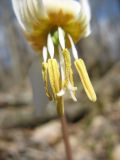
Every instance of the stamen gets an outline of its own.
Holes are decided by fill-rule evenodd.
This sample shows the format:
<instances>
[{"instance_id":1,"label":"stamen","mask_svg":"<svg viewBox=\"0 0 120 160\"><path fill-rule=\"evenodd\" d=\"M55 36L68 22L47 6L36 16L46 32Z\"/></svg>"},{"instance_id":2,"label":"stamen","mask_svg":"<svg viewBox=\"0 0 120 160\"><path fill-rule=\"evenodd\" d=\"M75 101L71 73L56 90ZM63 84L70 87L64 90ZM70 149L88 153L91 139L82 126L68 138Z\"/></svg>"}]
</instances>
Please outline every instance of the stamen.
<instances>
[{"instance_id":1,"label":"stamen","mask_svg":"<svg viewBox=\"0 0 120 160\"><path fill-rule=\"evenodd\" d=\"M69 34L68 37L70 41L72 49L72 52L75 59L78 59L78 55L77 50L75 46L71 36Z\"/></svg>"},{"instance_id":2,"label":"stamen","mask_svg":"<svg viewBox=\"0 0 120 160\"><path fill-rule=\"evenodd\" d=\"M75 96L75 92L77 89L77 87L73 87L71 83L69 81L68 88L68 89L73 100L76 101L77 101L76 97Z\"/></svg>"},{"instance_id":3,"label":"stamen","mask_svg":"<svg viewBox=\"0 0 120 160\"><path fill-rule=\"evenodd\" d=\"M75 86L71 84L74 84L72 72L71 64L71 60L69 51L66 49L65 50L64 48L63 53L64 54L60 55L60 60L62 61L61 70L62 75L63 73L62 77L63 76L62 80L63 84L62 87L64 87L60 90L61 91L57 93L57 96L63 96L65 93L66 89L68 89L70 93L70 94L74 101L76 101L75 94L74 94L77 89L77 87L73 87Z\"/></svg>"},{"instance_id":4,"label":"stamen","mask_svg":"<svg viewBox=\"0 0 120 160\"><path fill-rule=\"evenodd\" d=\"M54 46L51 35L49 34L48 33L47 46L48 50L51 58L54 58Z\"/></svg>"},{"instance_id":5,"label":"stamen","mask_svg":"<svg viewBox=\"0 0 120 160\"><path fill-rule=\"evenodd\" d=\"M71 68L70 73L70 82L71 86L74 86L74 83L73 72ZM76 94L77 87L74 87L76 90L74 90L73 94L74 92L74 96L76 96Z\"/></svg>"},{"instance_id":6,"label":"stamen","mask_svg":"<svg viewBox=\"0 0 120 160\"><path fill-rule=\"evenodd\" d=\"M70 81L68 83L68 89L71 91L76 91L77 89L77 87L73 87Z\"/></svg>"},{"instance_id":7,"label":"stamen","mask_svg":"<svg viewBox=\"0 0 120 160\"><path fill-rule=\"evenodd\" d=\"M64 61L65 67L65 82L64 87L66 88L68 84L69 80L70 71L71 65L71 58L68 50L66 49L64 49L63 52Z\"/></svg>"},{"instance_id":8,"label":"stamen","mask_svg":"<svg viewBox=\"0 0 120 160\"><path fill-rule=\"evenodd\" d=\"M45 91L46 94L50 101L51 99L52 101L52 96L49 91L48 88L48 63L44 62L42 64L42 75L44 83Z\"/></svg>"},{"instance_id":9,"label":"stamen","mask_svg":"<svg viewBox=\"0 0 120 160\"><path fill-rule=\"evenodd\" d=\"M55 100L56 98L57 93L60 91L60 78L59 67L57 62L56 59L49 59L48 62L48 71L49 75L50 83L54 96Z\"/></svg>"},{"instance_id":10,"label":"stamen","mask_svg":"<svg viewBox=\"0 0 120 160\"><path fill-rule=\"evenodd\" d=\"M70 73L69 78L71 85L74 86L74 84L73 73L72 69L70 69ZM77 86L76 89L77 91Z\"/></svg>"},{"instance_id":11,"label":"stamen","mask_svg":"<svg viewBox=\"0 0 120 160\"><path fill-rule=\"evenodd\" d=\"M65 50L65 43L64 32L61 27L58 28L59 40L60 44L63 50L64 48Z\"/></svg>"},{"instance_id":12,"label":"stamen","mask_svg":"<svg viewBox=\"0 0 120 160\"><path fill-rule=\"evenodd\" d=\"M64 66L64 60L62 52L60 45L58 49L59 49L59 56L60 62L60 66Z\"/></svg>"},{"instance_id":13,"label":"stamen","mask_svg":"<svg viewBox=\"0 0 120 160\"><path fill-rule=\"evenodd\" d=\"M47 62L47 55L48 57L47 48L45 47L43 47L43 61L46 62Z\"/></svg>"},{"instance_id":14,"label":"stamen","mask_svg":"<svg viewBox=\"0 0 120 160\"><path fill-rule=\"evenodd\" d=\"M64 60L62 52L60 46L59 47L59 56L60 62L61 76L62 82L66 81L65 80L65 71L64 73L65 67Z\"/></svg>"},{"instance_id":15,"label":"stamen","mask_svg":"<svg viewBox=\"0 0 120 160\"><path fill-rule=\"evenodd\" d=\"M72 70L71 65L71 59L69 51L66 49L64 49L63 52L64 61L65 65L65 82L64 87L66 88L69 83L70 85L70 78L71 74L70 76ZM76 87L74 87L71 85L71 89L73 89L74 88L76 91Z\"/></svg>"},{"instance_id":16,"label":"stamen","mask_svg":"<svg viewBox=\"0 0 120 160\"><path fill-rule=\"evenodd\" d=\"M76 59L74 63L77 70L81 79L81 81L85 90L86 93L88 97L91 101L95 102L97 99L95 92L91 83L89 76L87 72L87 70L83 60L82 59L78 59L77 61Z\"/></svg>"}]
</instances>

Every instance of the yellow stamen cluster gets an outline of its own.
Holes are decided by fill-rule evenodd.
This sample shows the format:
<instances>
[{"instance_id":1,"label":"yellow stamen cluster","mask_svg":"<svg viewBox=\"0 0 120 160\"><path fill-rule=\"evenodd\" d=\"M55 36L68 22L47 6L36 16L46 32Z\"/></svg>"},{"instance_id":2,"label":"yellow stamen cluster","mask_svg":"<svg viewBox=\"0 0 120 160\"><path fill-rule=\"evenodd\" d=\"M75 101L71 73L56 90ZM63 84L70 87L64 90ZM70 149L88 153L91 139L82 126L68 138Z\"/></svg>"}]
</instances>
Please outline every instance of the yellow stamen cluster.
<instances>
[{"instance_id":1,"label":"yellow stamen cluster","mask_svg":"<svg viewBox=\"0 0 120 160\"><path fill-rule=\"evenodd\" d=\"M48 96L49 100L54 100L56 103L57 107L57 111L60 116L62 116L64 113L64 109L63 96L67 89L70 93L70 94L74 101L76 101L75 92L77 89L78 88L74 86L74 81L72 68L70 52L65 47L61 48L60 55L61 55L60 62L60 66L62 70L60 74L59 67L59 65L57 61L54 57L54 50L52 40L49 34L48 52L50 52L50 56L52 57L47 60L47 51L42 53L44 57L44 61L42 64L42 73L45 87L46 95ZM94 91L93 87L90 81L84 61L80 58L79 60L78 57L77 52L74 45L72 41L72 39L70 39L74 54L75 59L74 64L78 72L82 83L86 93L89 99L94 102L96 101L96 95ZM63 44L62 44L63 46L65 45ZM49 80L49 84L48 82ZM50 83L50 87L49 85Z\"/></svg>"}]
</instances>

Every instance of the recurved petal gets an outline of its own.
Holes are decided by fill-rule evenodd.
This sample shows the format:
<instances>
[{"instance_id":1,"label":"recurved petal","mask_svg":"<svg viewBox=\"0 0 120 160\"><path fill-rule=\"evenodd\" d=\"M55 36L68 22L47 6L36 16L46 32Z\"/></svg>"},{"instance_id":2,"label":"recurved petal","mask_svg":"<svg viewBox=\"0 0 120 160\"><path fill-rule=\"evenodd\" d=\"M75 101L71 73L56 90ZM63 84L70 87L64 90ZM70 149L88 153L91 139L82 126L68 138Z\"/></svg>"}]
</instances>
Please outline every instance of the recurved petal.
<instances>
[{"instance_id":1,"label":"recurved petal","mask_svg":"<svg viewBox=\"0 0 120 160\"><path fill-rule=\"evenodd\" d=\"M80 38L89 36L91 32L90 27L91 13L89 5L88 0L79 0L79 2L81 6L81 10L77 18L77 19L79 22L79 28L78 31L79 29L79 34Z\"/></svg>"},{"instance_id":2,"label":"recurved petal","mask_svg":"<svg viewBox=\"0 0 120 160\"><path fill-rule=\"evenodd\" d=\"M18 21L22 28L23 29L25 30L25 26L24 26L21 14L22 10L22 4L23 0L19 1L21 0L17 1L19 0L12 0L12 5L16 16L18 20Z\"/></svg>"},{"instance_id":3,"label":"recurved petal","mask_svg":"<svg viewBox=\"0 0 120 160\"><path fill-rule=\"evenodd\" d=\"M48 13L49 11L49 13L52 12L57 13L61 11L66 14L72 14L74 18L75 17L79 15L78 14L80 13L81 8L80 3L74 0L54 0L56 1L52 0L44 0L44 5Z\"/></svg>"},{"instance_id":4,"label":"recurved petal","mask_svg":"<svg viewBox=\"0 0 120 160\"><path fill-rule=\"evenodd\" d=\"M90 24L86 27L86 31L84 37L88 37L91 33L91 28Z\"/></svg>"},{"instance_id":5,"label":"recurved petal","mask_svg":"<svg viewBox=\"0 0 120 160\"><path fill-rule=\"evenodd\" d=\"M88 1L89 0L80 0L81 6L82 9L86 16L88 22L89 20L90 22L91 17L91 13L90 8Z\"/></svg>"},{"instance_id":6,"label":"recurved petal","mask_svg":"<svg viewBox=\"0 0 120 160\"><path fill-rule=\"evenodd\" d=\"M27 26L27 30L30 29L31 25L32 25L38 21L39 19L45 17L43 16L47 16L46 15L45 9L43 4L43 0L12 0L12 3L14 11L19 22L21 26L25 31Z\"/></svg>"}]
</instances>

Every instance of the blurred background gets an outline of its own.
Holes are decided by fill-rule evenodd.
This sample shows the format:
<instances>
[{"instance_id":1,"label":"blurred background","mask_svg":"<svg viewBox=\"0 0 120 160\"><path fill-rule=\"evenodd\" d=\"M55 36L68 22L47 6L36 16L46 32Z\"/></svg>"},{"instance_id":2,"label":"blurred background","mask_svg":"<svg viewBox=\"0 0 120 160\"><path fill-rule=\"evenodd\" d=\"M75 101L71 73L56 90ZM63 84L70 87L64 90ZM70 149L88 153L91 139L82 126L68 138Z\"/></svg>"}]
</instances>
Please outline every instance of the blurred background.
<instances>
[{"instance_id":1,"label":"blurred background","mask_svg":"<svg viewBox=\"0 0 120 160\"><path fill-rule=\"evenodd\" d=\"M38 66L36 70L37 55L35 55L30 47L27 43L23 34L17 22L13 12L10 0L0 0L0 160L64 160L65 158L64 149L60 127L55 108L52 103L48 103L45 98L43 98L42 102L39 102L39 96L44 94L42 89L34 94L38 93L37 98L33 101L34 96L32 92L31 81L30 83L31 77L36 77L38 78L33 78L34 84L41 83L41 73ZM78 102L74 103L66 97L66 112L69 125L70 139L74 156L74 160L120 160L120 0L90 0L90 4L92 12L92 19L91 23L92 29L92 34L87 38L80 41L77 45L80 55L84 58L92 81L97 94L98 100L94 104L89 101L85 94L78 77L76 78L76 82L79 89L77 93ZM40 105L47 102L47 107L42 112L42 116L36 113L35 104Z\"/></svg>"}]
</instances>

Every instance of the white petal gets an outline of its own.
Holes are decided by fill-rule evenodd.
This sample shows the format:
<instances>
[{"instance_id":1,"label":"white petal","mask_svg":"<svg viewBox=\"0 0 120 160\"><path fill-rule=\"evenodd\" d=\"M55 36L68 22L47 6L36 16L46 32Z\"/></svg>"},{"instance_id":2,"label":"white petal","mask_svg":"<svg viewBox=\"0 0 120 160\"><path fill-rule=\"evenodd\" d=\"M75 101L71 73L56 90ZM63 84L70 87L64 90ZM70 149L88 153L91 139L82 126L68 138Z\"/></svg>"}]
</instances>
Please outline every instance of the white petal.
<instances>
[{"instance_id":1,"label":"white petal","mask_svg":"<svg viewBox=\"0 0 120 160\"><path fill-rule=\"evenodd\" d=\"M43 0L12 0L12 3L14 11L19 22L19 23L24 30L29 31L27 30L31 29L33 23L37 23L35 22L38 21L41 17L43 18L47 16L47 12L46 12L43 4Z\"/></svg>"},{"instance_id":2,"label":"white petal","mask_svg":"<svg viewBox=\"0 0 120 160\"><path fill-rule=\"evenodd\" d=\"M91 13L89 5L88 0L80 0L81 4L81 6L87 17L87 20L90 21L91 17Z\"/></svg>"},{"instance_id":3,"label":"white petal","mask_svg":"<svg viewBox=\"0 0 120 160\"><path fill-rule=\"evenodd\" d=\"M48 53L47 52L47 48L45 47L43 47L43 61L46 62L47 60Z\"/></svg>"},{"instance_id":4,"label":"white petal","mask_svg":"<svg viewBox=\"0 0 120 160\"><path fill-rule=\"evenodd\" d=\"M44 5L47 11L50 12L55 12L59 13L59 11L61 11L66 14L69 13L67 14L71 14L75 17L78 16L79 13L81 9L80 3L74 0L54 0L56 1L52 0L44 0Z\"/></svg>"},{"instance_id":5,"label":"white petal","mask_svg":"<svg viewBox=\"0 0 120 160\"><path fill-rule=\"evenodd\" d=\"M44 1L45 0L31 0L31 4L31 8L35 9L34 10L34 14L39 15L41 17L45 16L48 14L45 12ZM29 1L30 1L30 0L27 0ZM34 7L32 7L32 6L33 6Z\"/></svg>"},{"instance_id":6,"label":"white petal","mask_svg":"<svg viewBox=\"0 0 120 160\"><path fill-rule=\"evenodd\" d=\"M86 31L86 33L84 37L88 37L91 33L91 29L90 25L88 25Z\"/></svg>"},{"instance_id":7,"label":"white petal","mask_svg":"<svg viewBox=\"0 0 120 160\"><path fill-rule=\"evenodd\" d=\"M64 32L60 26L58 29L59 41L62 48L63 49L65 49L65 43Z\"/></svg>"},{"instance_id":8,"label":"white petal","mask_svg":"<svg viewBox=\"0 0 120 160\"><path fill-rule=\"evenodd\" d=\"M70 41L72 49L72 52L75 59L78 59L78 55L77 50L75 46L71 36L69 34L68 37Z\"/></svg>"},{"instance_id":9,"label":"white petal","mask_svg":"<svg viewBox=\"0 0 120 160\"><path fill-rule=\"evenodd\" d=\"M13 0L12 1L12 3L13 9L17 18L17 19L23 30L25 30L25 27L23 23L20 15L21 15L21 5L22 5L21 1Z\"/></svg>"},{"instance_id":10,"label":"white petal","mask_svg":"<svg viewBox=\"0 0 120 160\"><path fill-rule=\"evenodd\" d=\"M49 53L51 58L54 58L54 46L51 35L49 34L48 33L47 45Z\"/></svg>"}]
</instances>

